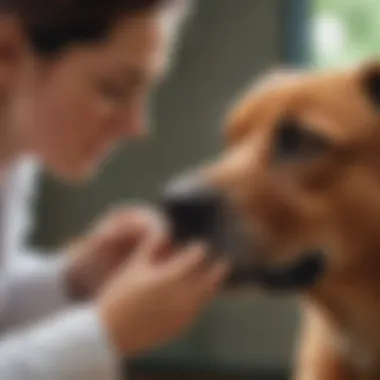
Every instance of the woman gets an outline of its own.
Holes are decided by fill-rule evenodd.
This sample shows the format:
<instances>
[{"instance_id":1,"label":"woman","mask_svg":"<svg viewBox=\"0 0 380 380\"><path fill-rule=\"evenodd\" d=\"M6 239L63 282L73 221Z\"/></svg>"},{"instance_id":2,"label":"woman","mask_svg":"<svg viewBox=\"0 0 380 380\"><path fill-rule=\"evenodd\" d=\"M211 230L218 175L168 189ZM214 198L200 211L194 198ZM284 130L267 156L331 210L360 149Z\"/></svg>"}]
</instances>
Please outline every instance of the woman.
<instances>
[{"instance_id":1,"label":"woman","mask_svg":"<svg viewBox=\"0 0 380 380\"><path fill-rule=\"evenodd\" d=\"M80 181L92 175L101 160L121 138L132 139L146 135L145 106L151 87L164 75L176 28L183 17L183 1L177 0L0 0L0 90L1 96L0 159L3 184L12 165L21 157L29 155L43 163L46 169L63 180ZM216 292L226 272L225 263L205 264L205 247L197 244L174 251L162 221L153 211L137 209L115 209L76 244L68 249L69 253L56 262L42 262L26 271L3 264L0 279L0 322L2 330L0 345L0 376L1 380L36 379L113 379L118 377L120 357L140 354L174 337L190 324L197 314ZM5 231L7 224L6 219L2 226Z\"/></svg>"}]
</instances>

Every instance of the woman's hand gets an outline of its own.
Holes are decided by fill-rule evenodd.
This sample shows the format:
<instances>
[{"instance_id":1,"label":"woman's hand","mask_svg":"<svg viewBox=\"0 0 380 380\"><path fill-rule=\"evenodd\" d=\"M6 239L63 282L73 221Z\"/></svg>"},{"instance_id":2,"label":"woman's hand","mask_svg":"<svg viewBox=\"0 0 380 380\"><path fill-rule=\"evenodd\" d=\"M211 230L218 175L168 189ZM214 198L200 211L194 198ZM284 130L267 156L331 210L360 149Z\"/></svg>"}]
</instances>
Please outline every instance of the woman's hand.
<instances>
[{"instance_id":1,"label":"woman's hand","mask_svg":"<svg viewBox=\"0 0 380 380\"><path fill-rule=\"evenodd\" d=\"M120 265L124 264L138 244L157 229L165 229L164 221L159 216L159 215L150 209L141 207L130 207L120 206L106 215L89 230L91 231L68 248L69 259L69 263L66 274L68 293L75 299L81 300L91 298L97 294L99 290L113 275Z\"/></svg>"},{"instance_id":2,"label":"woman's hand","mask_svg":"<svg viewBox=\"0 0 380 380\"><path fill-rule=\"evenodd\" d=\"M216 293L228 270L226 262L210 262L207 258L206 248L199 244L192 245L176 251L168 251L169 247L167 238L163 232L157 231L144 239L134 251L129 261L125 262L118 270L114 277L101 292L98 301L100 315L112 342L120 353L130 356L141 354L175 337L188 327Z\"/></svg>"}]
</instances>

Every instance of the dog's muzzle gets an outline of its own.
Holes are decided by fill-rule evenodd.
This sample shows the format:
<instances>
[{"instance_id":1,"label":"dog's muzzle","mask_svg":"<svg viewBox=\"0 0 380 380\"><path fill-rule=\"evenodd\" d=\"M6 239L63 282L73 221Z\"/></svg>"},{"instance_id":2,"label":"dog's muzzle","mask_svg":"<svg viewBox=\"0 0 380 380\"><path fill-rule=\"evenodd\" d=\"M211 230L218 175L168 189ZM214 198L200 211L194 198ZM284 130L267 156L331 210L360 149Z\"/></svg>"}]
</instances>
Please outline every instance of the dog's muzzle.
<instances>
[{"instance_id":1,"label":"dog's muzzle","mask_svg":"<svg viewBox=\"0 0 380 380\"><path fill-rule=\"evenodd\" d=\"M226 255L228 259L232 264L232 272L226 284L228 288L237 287L241 285L257 285L272 291L287 291L307 289L315 285L323 274L325 266L323 251L312 249L297 255L297 259L286 265L270 265L264 253L260 249L255 237L247 236L239 224L236 216L223 195L205 186L192 177L185 177L171 182L165 187L162 199L162 206L170 224L174 238L177 243L184 243L195 240L202 240L207 242L211 248L210 253L212 259L214 255L222 253Z\"/></svg>"}]
</instances>

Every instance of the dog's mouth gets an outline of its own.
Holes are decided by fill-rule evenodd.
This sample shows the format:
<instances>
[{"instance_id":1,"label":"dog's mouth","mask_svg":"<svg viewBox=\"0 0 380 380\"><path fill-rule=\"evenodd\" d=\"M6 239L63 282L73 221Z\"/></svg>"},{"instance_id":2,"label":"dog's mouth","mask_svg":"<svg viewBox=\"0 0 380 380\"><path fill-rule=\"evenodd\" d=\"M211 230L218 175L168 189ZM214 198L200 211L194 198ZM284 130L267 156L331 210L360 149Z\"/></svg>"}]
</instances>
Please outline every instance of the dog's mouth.
<instances>
[{"instance_id":1,"label":"dog's mouth","mask_svg":"<svg viewBox=\"0 0 380 380\"><path fill-rule=\"evenodd\" d=\"M207 241L211 248L211 252L223 252L232 264L232 272L226 282L227 288L234 288L242 286L258 286L271 291L282 292L307 290L317 284L325 272L325 256L322 250L313 248L299 253L290 263L282 264L273 264L267 261L270 255L263 254L260 248L255 247L253 239L242 232L231 213L227 208L221 197L210 191L192 182L176 182L165 189L162 204L165 213L169 221L176 242L183 243L199 239Z\"/></svg>"},{"instance_id":2,"label":"dog's mouth","mask_svg":"<svg viewBox=\"0 0 380 380\"><path fill-rule=\"evenodd\" d=\"M322 251L316 250L311 250L303 253L289 264L277 265L262 265L240 268L235 268L227 281L227 287L234 287L242 285L258 285L265 289L272 291L300 291L310 288L316 284L324 274L325 266L325 258Z\"/></svg>"}]
</instances>

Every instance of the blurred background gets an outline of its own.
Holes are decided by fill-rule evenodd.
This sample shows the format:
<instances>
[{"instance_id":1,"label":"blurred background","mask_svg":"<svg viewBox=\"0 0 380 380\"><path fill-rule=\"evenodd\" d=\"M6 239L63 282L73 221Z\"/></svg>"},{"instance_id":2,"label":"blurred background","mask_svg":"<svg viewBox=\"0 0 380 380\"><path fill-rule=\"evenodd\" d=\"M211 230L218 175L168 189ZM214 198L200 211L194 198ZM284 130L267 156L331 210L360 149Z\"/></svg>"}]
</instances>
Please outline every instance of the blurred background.
<instances>
[{"instance_id":1,"label":"blurred background","mask_svg":"<svg viewBox=\"0 0 380 380\"><path fill-rule=\"evenodd\" d=\"M375 0L206 0L197 2L196 11L184 31L173 70L152 101L152 137L147 141L126 147L108 162L98 179L84 187L69 190L42 173L38 185L38 202L35 211L37 218L29 241L36 247L53 248L83 231L89 222L114 203L134 201L154 202L163 182L174 174L217 153L222 143L220 133L225 108L234 96L247 82L269 69L283 64L325 67L344 65L376 54L378 44L378 26L380 22L380 2ZM297 303L291 298L263 299L248 296L234 299L221 295L201 317L192 330L175 342L127 365L136 377L144 376L148 379L163 378L217 378L286 379L292 360L292 353L298 321Z\"/></svg>"}]
</instances>

